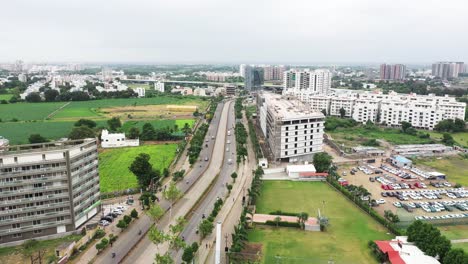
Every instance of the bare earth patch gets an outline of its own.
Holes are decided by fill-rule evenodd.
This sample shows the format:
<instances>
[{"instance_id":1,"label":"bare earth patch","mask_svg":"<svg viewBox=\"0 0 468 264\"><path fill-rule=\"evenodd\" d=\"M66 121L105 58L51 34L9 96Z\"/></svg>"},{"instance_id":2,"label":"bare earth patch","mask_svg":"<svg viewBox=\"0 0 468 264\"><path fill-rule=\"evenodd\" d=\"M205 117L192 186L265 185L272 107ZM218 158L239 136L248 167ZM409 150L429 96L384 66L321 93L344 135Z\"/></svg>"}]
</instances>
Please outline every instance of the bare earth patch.
<instances>
[{"instance_id":1,"label":"bare earth patch","mask_svg":"<svg viewBox=\"0 0 468 264\"><path fill-rule=\"evenodd\" d=\"M183 118L192 117L193 112L199 107L192 105L145 105L141 106L127 106L117 107L103 108L99 111L109 117L119 116L122 117L132 116L132 119L146 119L151 117L155 117L163 119L168 119Z\"/></svg>"}]
</instances>

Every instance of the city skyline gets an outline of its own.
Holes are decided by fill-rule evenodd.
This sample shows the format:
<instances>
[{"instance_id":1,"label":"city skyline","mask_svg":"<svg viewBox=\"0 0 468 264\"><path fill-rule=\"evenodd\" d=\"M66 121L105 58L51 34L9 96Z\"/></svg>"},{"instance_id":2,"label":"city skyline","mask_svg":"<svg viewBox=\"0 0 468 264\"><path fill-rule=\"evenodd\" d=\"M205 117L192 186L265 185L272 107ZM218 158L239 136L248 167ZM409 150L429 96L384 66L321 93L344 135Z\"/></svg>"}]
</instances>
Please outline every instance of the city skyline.
<instances>
[{"instance_id":1,"label":"city skyline","mask_svg":"<svg viewBox=\"0 0 468 264\"><path fill-rule=\"evenodd\" d=\"M468 4L458 0L447 1L442 6L439 1L414 1L388 6L374 1L362 0L357 3L340 0L329 3L309 3L301 0L285 3L279 1L257 2L238 1L234 2L206 0L194 2L186 1L169 2L163 1L120 1L116 2L92 1L76 3L49 1L24 1L3 3L4 14L0 19L1 24L7 25L1 37L0 57L2 61L13 61L17 59L34 62L145 63L237 63L321 64L372 63L431 63L435 61L468 61L464 48L468 42L467 37L463 35L463 25L468 23L468 19L463 13ZM391 49L381 49L389 43L393 44ZM441 49L445 45L451 49Z\"/></svg>"}]
</instances>

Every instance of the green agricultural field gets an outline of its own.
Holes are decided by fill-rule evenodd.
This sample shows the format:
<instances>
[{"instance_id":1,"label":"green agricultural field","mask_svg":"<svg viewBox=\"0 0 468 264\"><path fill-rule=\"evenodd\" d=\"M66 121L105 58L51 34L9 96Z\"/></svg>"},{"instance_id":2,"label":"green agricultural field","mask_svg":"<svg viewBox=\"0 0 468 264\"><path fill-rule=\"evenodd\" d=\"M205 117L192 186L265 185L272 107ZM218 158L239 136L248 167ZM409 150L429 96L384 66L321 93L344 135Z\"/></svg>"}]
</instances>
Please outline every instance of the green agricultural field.
<instances>
[{"instance_id":1,"label":"green agricultural field","mask_svg":"<svg viewBox=\"0 0 468 264\"><path fill-rule=\"evenodd\" d=\"M99 169L101 189L102 193L110 192L118 190L124 190L128 188L133 188L137 187L137 180L135 175L129 171L128 167L129 167L137 155L141 153L148 153L151 157L150 162L153 166L154 169L158 169L162 172L163 168L168 167L174 158L177 150L177 144L162 144L160 145L145 145L137 147L106 149L99 154Z\"/></svg>"},{"instance_id":2,"label":"green agricultural field","mask_svg":"<svg viewBox=\"0 0 468 264\"><path fill-rule=\"evenodd\" d=\"M209 101L203 98L187 97L159 96L161 97L145 98L134 98L95 100L90 101L72 102L52 117L55 119L78 118L103 118L99 111L100 108L116 107L123 106L133 106L152 105L175 104L179 105L186 104L191 104L200 106L202 109L208 105Z\"/></svg>"},{"instance_id":3,"label":"green agricultural field","mask_svg":"<svg viewBox=\"0 0 468 264\"><path fill-rule=\"evenodd\" d=\"M343 144L347 147L353 147L361 144L366 141L370 139L381 139L385 140L390 143L398 145L401 144L424 144L433 142L429 139L420 138L417 136L401 133L399 129L385 128L379 128L367 129L363 127L354 127L350 128L340 128L326 133L330 134L335 142L340 145Z\"/></svg>"},{"instance_id":4,"label":"green agricultural field","mask_svg":"<svg viewBox=\"0 0 468 264\"><path fill-rule=\"evenodd\" d=\"M455 225L451 226L437 226L443 235L447 237L447 239L453 240L456 239L468 239L468 226L466 225Z\"/></svg>"},{"instance_id":5,"label":"green agricultural field","mask_svg":"<svg viewBox=\"0 0 468 264\"><path fill-rule=\"evenodd\" d=\"M292 228L279 228L260 226L249 232L249 242L263 243L263 263L277 263L275 256L281 256L281 263L325 263L332 258L337 263L376 263L367 246L369 240L381 240L393 238L386 229L359 209L338 192L334 190L325 183L320 182L265 181L261 191L261 195L257 203L257 213L266 213L279 210L287 212L306 212L311 216L317 216L318 210L330 219L330 225L326 232L308 232Z\"/></svg>"},{"instance_id":6,"label":"green agricultural field","mask_svg":"<svg viewBox=\"0 0 468 264\"><path fill-rule=\"evenodd\" d=\"M459 145L463 146L468 148L468 132L461 132L459 133L450 133L450 134ZM443 136L443 133L435 132L427 132L430 134L431 138L433 138L437 140L441 140Z\"/></svg>"},{"instance_id":7,"label":"green agricultural field","mask_svg":"<svg viewBox=\"0 0 468 264\"><path fill-rule=\"evenodd\" d=\"M123 131L127 132L129 131L131 127L137 127L140 131L141 133L142 129L142 128L145 123L150 123L152 124L154 128L158 129L167 127L174 128L175 124L177 124L179 130L183 128L183 127L187 122L192 128L196 120L192 119L178 119L176 120L147 120L129 121L125 122L122 128Z\"/></svg>"},{"instance_id":8,"label":"green agricultural field","mask_svg":"<svg viewBox=\"0 0 468 264\"><path fill-rule=\"evenodd\" d=\"M6 101L10 100L13 95L14 94L0 94L0 100L8 100Z\"/></svg>"},{"instance_id":9,"label":"green agricultural field","mask_svg":"<svg viewBox=\"0 0 468 264\"><path fill-rule=\"evenodd\" d=\"M37 133L41 135L50 140L56 140L60 138L67 137L74 125L75 121L65 121L61 122L49 121L39 121L35 122L16 122L0 123L0 135L10 140L10 144L25 144L29 143L28 139L31 134ZM97 121L97 126L107 126L106 121Z\"/></svg>"},{"instance_id":10,"label":"green agricultural field","mask_svg":"<svg viewBox=\"0 0 468 264\"><path fill-rule=\"evenodd\" d=\"M46 118L50 114L65 104L64 102L53 102L51 103L26 103L4 104L0 104L0 117L3 122L8 121L15 118L21 121L38 120L42 120Z\"/></svg>"},{"instance_id":11,"label":"green agricultural field","mask_svg":"<svg viewBox=\"0 0 468 264\"><path fill-rule=\"evenodd\" d=\"M154 86L147 83L125 83L129 88L133 89L139 87L141 87L145 89L146 90L154 89Z\"/></svg>"},{"instance_id":12,"label":"green agricultural field","mask_svg":"<svg viewBox=\"0 0 468 264\"><path fill-rule=\"evenodd\" d=\"M446 174L448 181L453 182L459 183L464 186L468 186L468 159L460 156L450 156L443 158L431 158L417 159L413 160L416 165L423 165L432 169Z\"/></svg>"}]
</instances>

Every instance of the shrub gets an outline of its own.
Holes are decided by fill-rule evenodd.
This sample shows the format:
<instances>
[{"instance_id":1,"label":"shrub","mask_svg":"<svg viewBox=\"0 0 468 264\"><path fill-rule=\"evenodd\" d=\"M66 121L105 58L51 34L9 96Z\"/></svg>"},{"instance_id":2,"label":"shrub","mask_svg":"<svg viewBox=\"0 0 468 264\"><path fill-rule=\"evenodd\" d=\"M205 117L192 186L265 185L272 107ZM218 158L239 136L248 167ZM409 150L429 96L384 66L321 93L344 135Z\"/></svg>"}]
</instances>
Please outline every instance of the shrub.
<instances>
[{"instance_id":1,"label":"shrub","mask_svg":"<svg viewBox=\"0 0 468 264\"><path fill-rule=\"evenodd\" d=\"M138 218L138 211L137 213L136 209L133 209L130 214L131 217L134 218Z\"/></svg>"},{"instance_id":2,"label":"shrub","mask_svg":"<svg viewBox=\"0 0 468 264\"><path fill-rule=\"evenodd\" d=\"M105 236L105 234L106 234L104 230L100 229L98 229L95 233L93 237L93 239L99 239Z\"/></svg>"},{"instance_id":3,"label":"shrub","mask_svg":"<svg viewBox=\"0 0 468 264\"><path fill-rule=\"evenodd\" d=\"M278 224L278 226L287 227L301 228L301 225L297 222L293 222L279 221ZM265 225L273 226L277 226L277 223L274 221L269 220L265 222Z\"/></svg>"},{"instance_id":4,"label":"shrub","mask_svg":"<svg viewBox=\"0 0 468 264\"><path fill-rule=\"evenodd\" d=\"M268 214L273 215L277 215L292 216L296 216L300 213L284 212L280 210L278 210L276 211L271 212Z\"/></svg>"}]
</instances>

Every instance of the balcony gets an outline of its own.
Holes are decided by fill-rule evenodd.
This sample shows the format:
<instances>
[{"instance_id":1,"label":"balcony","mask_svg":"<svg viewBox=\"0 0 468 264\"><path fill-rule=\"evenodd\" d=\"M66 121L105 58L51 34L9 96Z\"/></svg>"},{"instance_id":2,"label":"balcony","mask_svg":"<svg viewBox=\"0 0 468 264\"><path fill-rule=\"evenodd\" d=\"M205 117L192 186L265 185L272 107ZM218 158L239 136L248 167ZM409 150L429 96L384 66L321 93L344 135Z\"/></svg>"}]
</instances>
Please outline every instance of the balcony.
<instances>
[{"instance_id":1,"label":"balcony","mask_svg":"<svg viewBox=\"0 0 468 264\"><path fill-rule=\"evenodd\" d=\"M63 210L65 211L60 211L56 212L56 211L47 213L21 217L16 218L6 219L1 221L0 226L9 225L16 223L26 222L36 220L41 220L50 218L54 218L60 216L65 216L70 215L70 210Z\"/></svg>"},{"instance_id":2,"label":"balcony","mask_svg":"<svg viewBox=\"0 0 468 264\"><path fill-rule=\"evenodd\" d=\"M51 198L55 199L60 198L69 198L68 191L67 193L53 194L41 196L40 197L26 198L19 199L9 200L0 201L0 205L14 205L27 203L44 201L45 200L50 200Z\"/></svg>"},{"instance_id":3,"label":"balcony","mask_svg":"<svg viewBox=\"0 0 468 264\"><path fill-rule=\"evenodd\" d=\"M37 225L33 225L17 228L12 228L8 229L0 230L0 235L3 235L13 233L21 233L37 229L41 229L48 228L61 225L70 224L71 224L71 219L67 220L50 222Z\"/></svg>"},{"instance_id":4,"label":"balcony","mask_svg":"<svg viewBox=\"0 0 468 264\"><path fill-rule=\"evenodd\" d=\"M9 210L0 211L0 216L14 214L20 213L24 213L41 210L45 210L53 208L60 207L69 206L70 204L70 202L66 201L67 202L53 203L47 204L45 205L35 206L20 208Z\"/></svg>"},{"instance_id":5,"label":"balcony","mask_svg":"<svg viewBox=\"0 0 468 264\"><path fill-rule=\"evenodd\" d=\"M35 178L23 180L24 179L5 182L0 182L0 187L22 186L26 184L30 184L46 182L59 181L66 180L67 178L67 174L60 176L43 177L39 178Z\"/></svg>"},{"instance_id":6,"label":"balcony","mask_svg":"<svg viewBox=\"0 0 468 264\"><path fill-rule=\"evenodd\" d=\"M61 172L66 172L67 170L68 169L64 166L60 166L58 167L44 168L21 171L4 172L0 172L0 176L4 176L15 177L31 175L38 174L54 172L63 171Z\"/></svg>"},{"instance_id":7,"label":"balcony","mask_svg":"<svg viewBox=\"0 0 468 264\"><path fill-rule=\"evenodd\" d=\"M59 185L55 185L43 187L39 187L25 188L17 190L11 191L0 192L0 197L15 194L23 194L32 193L40 191L50 191L62 189L68 189L68 184L61 184Z\"/></svg>"}]
</instances>

